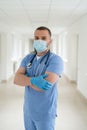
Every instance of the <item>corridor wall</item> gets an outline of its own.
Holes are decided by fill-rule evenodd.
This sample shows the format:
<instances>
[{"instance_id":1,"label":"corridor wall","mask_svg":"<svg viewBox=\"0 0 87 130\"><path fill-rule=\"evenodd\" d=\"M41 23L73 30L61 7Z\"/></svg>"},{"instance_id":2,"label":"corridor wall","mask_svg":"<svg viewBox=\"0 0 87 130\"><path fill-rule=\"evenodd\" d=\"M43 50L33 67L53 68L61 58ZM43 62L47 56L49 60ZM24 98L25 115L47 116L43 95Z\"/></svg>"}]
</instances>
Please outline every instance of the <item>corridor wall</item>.
<instances>
[{"instance_id":1,"label":"corridor wall","mask_svg":"<svg viewBox=\"0 0 87 130\"><path fill-rule=\"evenodd\" d=\"M77 83L77 87L81 93L85 96L86 99L87 97L87 56L86 58L87 52L87 15L84 16L79 19L65 30L61 35L60 33L60 39L63 39L61 40L63 41L60 40L62 45L62 50L61 52L65 62L65 68L64 72L67 77L71 80L75 80Z\"/></svg>"},{"instance_id":2,"label":"corridor wall","mask_svg":"<svg viewBox=\"0 0 87 130\"><path fill-rule=\"evenodd\" d=\"M11 74L12 76L12 64L11 60L12 52L12 42L11 35L6 33L1 33L0 36L0 81L4 81L8 79Z\"/></svg>"}]
</instances>

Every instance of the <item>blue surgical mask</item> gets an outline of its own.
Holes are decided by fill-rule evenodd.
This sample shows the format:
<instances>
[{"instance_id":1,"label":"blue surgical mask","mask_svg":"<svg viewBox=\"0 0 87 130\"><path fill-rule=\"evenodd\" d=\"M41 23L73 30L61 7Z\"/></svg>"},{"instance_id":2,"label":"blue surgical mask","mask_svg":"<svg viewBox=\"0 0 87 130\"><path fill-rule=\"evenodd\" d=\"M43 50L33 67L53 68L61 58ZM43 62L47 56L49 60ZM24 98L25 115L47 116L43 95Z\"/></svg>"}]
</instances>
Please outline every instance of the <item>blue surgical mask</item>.
<instances>
[{"instance_id":1,"label":"blue surgical mask","mask_svg":"<svg viewBox=\"0 0 87 130\"><path fill-rule=\"evenodd\" d=\"M34 42L33 46L37 52L43 52L47 49L47 45L46 41L42 40L34 40Z\"/></svg>"}]
</instances>

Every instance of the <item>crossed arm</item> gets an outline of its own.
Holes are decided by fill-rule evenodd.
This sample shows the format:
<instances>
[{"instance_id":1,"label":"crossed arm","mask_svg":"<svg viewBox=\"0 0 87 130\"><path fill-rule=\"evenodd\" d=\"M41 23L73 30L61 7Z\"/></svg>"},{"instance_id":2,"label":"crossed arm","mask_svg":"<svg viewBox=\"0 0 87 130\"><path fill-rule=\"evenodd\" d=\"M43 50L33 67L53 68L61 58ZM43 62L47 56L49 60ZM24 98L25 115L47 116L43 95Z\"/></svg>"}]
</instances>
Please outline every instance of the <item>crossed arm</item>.
<instances>
[{"instance_id":1,"label":"crossed arm","mask_svg":"<svg viewBox=\"0 0 87 130\"><path fill-rule=\"evenodd\" d=\"M25 74L25 68L21 67L17 70L17 71L14 78L14 84L22 86L29 86L36 90L37 91L44 91L42 90L36 86L31 84L31 77L27 77ZM53 84L58 80L58 75L51 72L46 72L46 73L48 76L44 79Z\"/></svg>"}]
</instances>

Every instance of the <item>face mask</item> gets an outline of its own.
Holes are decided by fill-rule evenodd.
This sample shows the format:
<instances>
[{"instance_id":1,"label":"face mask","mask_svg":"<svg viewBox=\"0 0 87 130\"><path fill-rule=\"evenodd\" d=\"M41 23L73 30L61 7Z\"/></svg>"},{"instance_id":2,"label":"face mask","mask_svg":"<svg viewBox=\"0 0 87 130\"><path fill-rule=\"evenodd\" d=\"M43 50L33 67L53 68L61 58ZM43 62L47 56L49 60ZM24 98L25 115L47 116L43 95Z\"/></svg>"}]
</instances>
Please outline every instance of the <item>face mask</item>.
<instances>
[{"instance_id":1,"label":"face mask","mask_svg":"<svg viewBox=\"0 0 87 130\"><path fill-rule=\"evenodd\" d=\"M42 52L46 50L47 49L47 45L46 41L42 40L34 40L34 42L33 46L36 50L38 52Z\"/></svg>"}]
</instances>

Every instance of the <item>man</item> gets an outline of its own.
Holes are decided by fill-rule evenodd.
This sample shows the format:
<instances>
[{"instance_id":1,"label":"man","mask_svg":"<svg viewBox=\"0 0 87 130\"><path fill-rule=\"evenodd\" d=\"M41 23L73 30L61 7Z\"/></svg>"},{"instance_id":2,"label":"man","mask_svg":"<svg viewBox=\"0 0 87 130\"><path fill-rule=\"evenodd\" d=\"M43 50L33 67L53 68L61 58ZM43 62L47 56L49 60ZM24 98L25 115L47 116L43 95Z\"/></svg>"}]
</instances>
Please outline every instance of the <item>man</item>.
<instances>
[{"instance_id":1,"label":"man","mask_svg":"<svg viewBox=\"0 0 87 130\"><path fill-rule=\"evenodd\" d=\"M57 92L57 87L58 79L61 75L63 71L63 62L61 58L55 54L51 52L50 51L50 45L52 41L51 38L51 32L47 27L41 26L36 29L34 33L34 42L33 46L35 50L35 53L28 54L28 55L24 57L18 70L15 75L14 82L14 83L18 85L25 86L24 106L24 118L25 130L54 130L55 124L55 120L57 113L56 114L57 102L58 95Z\"/></svg>"}]
</instances>

